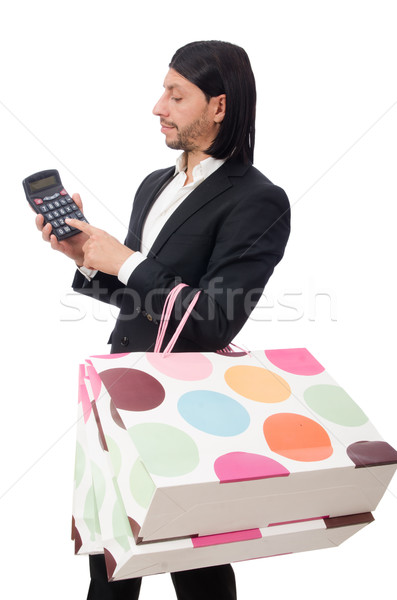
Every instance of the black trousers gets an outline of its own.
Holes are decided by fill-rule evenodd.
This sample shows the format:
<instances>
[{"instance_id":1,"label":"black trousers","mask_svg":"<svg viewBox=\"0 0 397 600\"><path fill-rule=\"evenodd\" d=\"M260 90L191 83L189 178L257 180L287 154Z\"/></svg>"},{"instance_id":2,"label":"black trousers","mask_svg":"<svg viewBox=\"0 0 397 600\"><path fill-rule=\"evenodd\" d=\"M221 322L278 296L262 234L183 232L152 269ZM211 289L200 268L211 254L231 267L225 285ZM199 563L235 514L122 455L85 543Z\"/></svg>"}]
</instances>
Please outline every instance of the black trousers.
<instances>
[{"instance_id":1,"label":"black trousers","mask_svg":"<svg viewBox=\"0 0 397 600\"><path fill-rule=\"evenodd\" d=\"M230 564L217 566L171 573L172 579L178 600L225 600L237 600L234 572ZM138 600L141 584L141 578L128 579L109 583L107 578L104 554L89 556L90 564L91 581L87 600Z\"/></svg>"}]
</instances>

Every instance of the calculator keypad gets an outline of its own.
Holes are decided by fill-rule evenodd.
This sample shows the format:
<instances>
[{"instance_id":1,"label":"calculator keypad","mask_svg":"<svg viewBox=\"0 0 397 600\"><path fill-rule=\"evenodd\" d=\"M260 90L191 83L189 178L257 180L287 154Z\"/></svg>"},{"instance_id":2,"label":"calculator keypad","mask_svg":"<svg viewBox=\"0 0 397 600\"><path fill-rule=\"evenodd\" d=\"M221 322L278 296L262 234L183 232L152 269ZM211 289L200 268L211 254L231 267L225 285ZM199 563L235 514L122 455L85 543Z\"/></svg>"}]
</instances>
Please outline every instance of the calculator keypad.
<instances>
[{"instance_id":1,"label":"calculator keypad","mask_svg":"<svg viewBox=\"0 0 397 600\"><path fill-rule=\"evenodd\" d=\"M69 237L71 232L77 232L77 229L69 226L65 223L65 218L74 218L84 222L88 222L78 207L64 189L50 196L47 196L42 199L34 199L34 201L37 206L38 212L44 215L46 222L51 224L53 232L59 240L65 237Z\"/></svg>"}]
</instances>

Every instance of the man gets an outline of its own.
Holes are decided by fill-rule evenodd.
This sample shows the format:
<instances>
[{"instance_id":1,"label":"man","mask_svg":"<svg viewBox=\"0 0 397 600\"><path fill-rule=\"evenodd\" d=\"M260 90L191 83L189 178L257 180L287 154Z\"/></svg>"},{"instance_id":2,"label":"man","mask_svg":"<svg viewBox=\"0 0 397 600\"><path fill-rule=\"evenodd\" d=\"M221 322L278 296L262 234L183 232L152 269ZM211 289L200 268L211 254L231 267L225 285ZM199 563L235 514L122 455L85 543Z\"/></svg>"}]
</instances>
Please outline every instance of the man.
<instances>
[{"instance_id":1,"label":"man","mask_svg":"<svg viewBox=\"0 0 397 600\"><path fill-rule=\"evenodd\" d=\"M43 227L43 217L37 217L37 226L51 246L76 261L78 268L73 284L73 289L118 306L120 311L111 339L111 352L152 351L157 336L159 320L167 293L180 282L187 284L180 293L181 303L175 306L168 328L166 342L170 339L187 305L198 290L202 293L175 346L175 351L215 351L228 345L242 327L258 300L275 266L282 258L289 234L289 204L285 193L252 166L255 135L255 115L256 99L255 82L248 57L243 49L229 43L213 41L189 43L175 53L164 81L164 93L152 111L160 118L161 130L169 147L183 151L175 167L155 171L142 182L135 196L127 237L123 245L104 231L72 219L68 224L81 230L81 234L59 243L51 232L51 225ZM230 564L172 574L178 600L231 600L236 598L234 575ZM91 580L89 600L139 598L140 578L108 584L103 555L90 556ZM80 197L75 193L74 200L81 207Z\"/></svg>"}]
</instances>

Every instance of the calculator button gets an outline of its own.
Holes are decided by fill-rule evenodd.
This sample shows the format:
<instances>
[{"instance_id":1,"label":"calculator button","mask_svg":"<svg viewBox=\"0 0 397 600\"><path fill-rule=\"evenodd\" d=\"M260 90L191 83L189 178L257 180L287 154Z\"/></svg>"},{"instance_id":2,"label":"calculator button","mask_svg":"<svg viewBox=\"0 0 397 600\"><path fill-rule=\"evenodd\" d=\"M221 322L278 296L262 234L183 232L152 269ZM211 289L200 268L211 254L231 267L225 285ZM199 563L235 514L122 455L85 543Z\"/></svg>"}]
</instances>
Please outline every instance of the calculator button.
<instances>
[{"instance_id":1,"label":"calculator button","mask_svg":"<svg viewBox=\"0 0 397 600\"><path fill-rule=\"evenodd\" d=\"M71 207L69 206L68 205L65 209L68 214L69 214L73 212Z\"/></svg>"},{"instance_id":2,"label":"calculator button","mask_svg":"<svg viewBox=\"0 0 397 600\"><path fill-rule=\"evenodd\" d=\"M63 198L60 199L60 204L63 206L67 204L67 201Z\"/></svg>"},{"instance_id":3,"label":"calculator button","mask_svg":"<svg viewBox=\"0 0 397 600\"><path fill-rule=\"evenodd\" d=\"M65 198L68 204L72 204L73 202L72 198L68 196L66 197Z\"/></svg>"},{"instance_id":4,"label":"calculator button","mask_svg":"<svg viewBox=\"0 0 397 600\"><path fill-rule=\"evenodd\" d=\"M76 211L79 210L77 205L76 205L74 202L71 206L72 209Z\"/></svg>"},{"instance_id":5,"label":"calculator button","mask_svg":"<svg viewBox=\"0 0 397 600\"><path fill-rule=\"evenodd\" d=\"M60 207L59 212L61 215L65 215L67 214L65 209L61 208Z\"/></svg>"},{"instance_id":6,"label":"calculator button","mask_svg":"<svg viewBox=\"0 0 397 600\"><path fill-rule=\"evenodd\" d=\"M61 215L60 214L57 210L54 210L53 213L54 217L57 218Z\"/></svg>"},{"instance_id":7,"label":"calculator button","mask_svg":"<svg viewBox=\"0 0 397 600\"><path fill-rule=\"evenodd\" d=\"M76 217L79 219L84 218L84 217L83 213L79 210L77 210L76 213Z\"/></svg>"},{"instance_id":8,"label":"calculator button","mask_svg":"<svg viewBox=\"0 0 397 600\"><path fill-rule=\"evenodd\" d=\"M54 206L53 203L48 203L48 207L50 210L54 210Z\"/></svg>"},{"instance_id":9,"label":"calculator button","mask_svg":"<svg viewBox=\"0 0 397 600\"><path fill-rule=\"evenodd\" d=\"M60 195L64 196L68 194L67 193L65 189L63 189L60 191Z\"/></svg>"},{"instance_id":10,"label":"calculator button","mask_svg":"<svg viewBox=\"0 0 397 600\"><path fill-rule=\"evenodd\" d=\"M51 224L54 228L58 228L61 224L56 220L53 220L51 223Z\"/></svg>"},{"instance_id":11,"label":"calculator button","mask_svg":"<svg viewBox=\"0 0 397 600\"><path fill-rule=\"evenodd\" d=\"M57 200L55 201L54 202L54 206L57 208L59 208L61 205L59 201Z\"/></svg>"},{"instance_id":12,"label":"calculator button","mask_svg":"<svg viewBox=\"0 0 397 600\"><path fill-rule=\"evenodd\" d=\"M72 230L71 229L69 226L65 225L64 227L64 231L67 233L68 233Z\"/></svg>"},{"instance_id":13,"label":"calculator button","mask_svg":"<svg viewBox=\"0 0 397 600\"><path fill-rule=\"evenodd\" d=\"M48 208L47 206L43 204L40 208L40 210L43 214L44 213L48 212Z\"/></svg>"},{"instance_id":14,"label":"calculator button","mask_svg":"<svg viewBox=\"0 0 397 600\"><path fill-rule=\"evenodd\" d=\"M44 201L53 200L58 197L59 197L59 193L56 193L51 196L48 196L44 197Z\"/></svg>"},{"instance_id":15,"label":"calculator button","mask_svg":"<svg viewBox=\"0 0 397 600\"><path fill-rule=\"evenodd\" d=\"M41 198L38 198L34 199L34 201L36 205L40 205L43 204L43 200Z\"/></svg>"},{"instance_id":16,"label":"calculator button","mask_svg":"<svg viewBox=\"0 0 397 600\"><path fill-rule=\"evenodd\" d=\"M53 213L49 212L48 213L46 216L47 220L53 220L54 218L54 217Z\"/></svg>"},{"instance_id":17,"label":"calculator button","mask_svg":"<svg viewBox=\"0 0 397 600\"><path fill-rule=\"evenodd\" d=\"M59 218L58 221L59 225L62 226L66 223L65 222L63 218Z\"/></svg>"},{"instance_id":18,"label":"calculator button","mask_svg":"<svg viewBox=\"0 0 397 600\"><path fill-rule=\"evenodd\" d=\"M64 234L65 232L63 228L61 228L61 227L57 229L56 232L59 236L65 235Z\"/></svg>"}]
</instances>

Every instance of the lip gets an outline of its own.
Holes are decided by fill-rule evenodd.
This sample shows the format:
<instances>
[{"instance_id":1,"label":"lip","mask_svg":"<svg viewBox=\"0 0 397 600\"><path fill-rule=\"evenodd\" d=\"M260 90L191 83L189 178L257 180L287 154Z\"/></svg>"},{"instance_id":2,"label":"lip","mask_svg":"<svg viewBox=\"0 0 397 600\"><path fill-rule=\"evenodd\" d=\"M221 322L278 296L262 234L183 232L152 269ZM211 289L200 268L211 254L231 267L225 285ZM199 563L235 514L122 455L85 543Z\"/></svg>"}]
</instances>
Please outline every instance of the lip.
<instances>
[{"instance_id":1,"label":"lip","mask_svg":"<svg viewBox=\"0 0 397 600\"><path fill-rule=\"evenodd\" d=\"M167 133L171 130L175 128L173 126L169 126L162 124L161 125L161 132L163 133Z\"/></svg>"}]
</instances>

